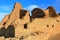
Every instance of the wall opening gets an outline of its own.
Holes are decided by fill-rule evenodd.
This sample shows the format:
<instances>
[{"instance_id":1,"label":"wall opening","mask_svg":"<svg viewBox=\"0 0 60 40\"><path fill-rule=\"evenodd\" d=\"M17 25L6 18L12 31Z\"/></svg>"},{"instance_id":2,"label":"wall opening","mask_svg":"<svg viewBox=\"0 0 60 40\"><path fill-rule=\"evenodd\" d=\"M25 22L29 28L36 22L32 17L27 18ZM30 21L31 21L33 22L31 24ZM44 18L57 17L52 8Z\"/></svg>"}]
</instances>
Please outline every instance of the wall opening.
<instances>
[{"instance_id":1,"label":"wall opening","mask_svg":"<svg viewBox=\"0 0 60 40\"><path fill-rule=\"evenodd\" d=\"M11 37L15 37L15 30L14 25L9 25L7 29L6 28L5 36L3 37L7 38Z\"/></svg>"},{"instance_id":2,"label":"wall opening","mask_svg":"<svg viewBox=\"0 0 60 40\"><path fill-rule=\"evenodd\" d=\"M60 16L60 13L57 14Z\"/></svg>"},{"instance_id":3,"label":"wall opening","mask_svg":"<svg viewBox=\"0 0 60 40\"><path fill-rule=\"evenodd\" d=\"M20 10L20 19L24 19L23 18L26 14L27 11L25 10Z\"/></svg>"},{"instance_id":4,"label":"wall opening","mask_svg":"<svg viewBox=\"0 0 60 40\"><path fill-rule=\"evenodd\" d=\"M27 24L24 24L24 29L27 29Z\"/></svg>"},{"instance_id":5,"label":"wall opening","mask_svg":"<svg viewBox=\"0 0 60 40\"><path fill-rule=\"evenodd\" d=\"M49 27L49 25L46 26Z\"/></svg>"},{"instance_id":6,"label":"wall opening","mask_svg":"<svg viewBox=\"0 0 60 40\"><path fill-rule=\"evenodd\" d=\"M54 27L54 25L51 26Z\"/></svg>"},{"instance_id":7,"label":"wall opening","mask_svg":"<svg viewBox=\"0 0 60 40\"><path fill-rule=\"evenodd\" d=\"M0 30L0 36L4 36L6 31L5 27L2 27Z\"/></svg>"},{"instance_id":8,"label":"wall opening","mask_svg":"<svg viewBox=\"0 0 60 40\"><path fill-rule=\"evenodd\" d=\"M5 25L7 23L5 22L2 24Z\"/></svg>"},{"instance_id":9,"label":"wall opening","mask_svg":"<svg viewBox=\"0 0 60 40\"><path fill-rule=\"evenodd\" d=\"M59 22L59 20L55 20L58 22Z\"/></svg>"},{"instance_id":10,"label":"wall opening","mask_svg":"<svg viewBox=\"0 0 60 40\"><path fill-rule=\"evenodd\" d=\"M36 8L32 10L32 18L43 18L45 15L44 11L38 8Z\"/></svg>"}]
</instances>

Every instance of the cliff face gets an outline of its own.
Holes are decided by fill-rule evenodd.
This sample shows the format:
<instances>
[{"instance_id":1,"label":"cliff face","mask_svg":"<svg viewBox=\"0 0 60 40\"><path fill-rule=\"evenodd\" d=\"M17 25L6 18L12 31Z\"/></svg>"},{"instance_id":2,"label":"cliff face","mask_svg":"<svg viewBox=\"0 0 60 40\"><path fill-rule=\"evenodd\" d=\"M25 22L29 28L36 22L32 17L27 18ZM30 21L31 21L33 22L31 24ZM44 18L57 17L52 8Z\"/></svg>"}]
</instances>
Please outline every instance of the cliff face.
<instances>
[{"instance_id":1,"label":"cliff face","mask_svg":"<svg viewBox=\"0 0 60 40\"><path fill-rule=\"evenodd\" d=\"M43 9L37 8L33 9L31 13L32 13L32 16L30 16L30 12L26 10L22 9L22 7L19 3L15 3L14 8L11 13L11 14L5 16L2 21L0 25L1 31L0 29L1 33L4 33L2 31L2 27L5 27L3 29L5 30L5 34L1 34L0 33L0 37L1 35L7 37L7 38L10 37L15 37L22 38L22 40L24 36L25 39L24 40L30 40L28 39L33 40L31 39L37 40L45 40L43 39L49 40L51 39L50 36L55 36L55 35L60 33L60 17L56 12L52 6L51 8L51 6L46 9L47 10L41 10ZM11 36L12 33L13 36ZM27 38L25 38L25 37L26 37ZM40 37L41 37L41 38L40 39ZM43 37L44 37L45 38L43 38ZM35 38L36 38L37 39L35 39ZM48 38L49 38L50 39L48 39Z\"/></svg>"}]
</instances>

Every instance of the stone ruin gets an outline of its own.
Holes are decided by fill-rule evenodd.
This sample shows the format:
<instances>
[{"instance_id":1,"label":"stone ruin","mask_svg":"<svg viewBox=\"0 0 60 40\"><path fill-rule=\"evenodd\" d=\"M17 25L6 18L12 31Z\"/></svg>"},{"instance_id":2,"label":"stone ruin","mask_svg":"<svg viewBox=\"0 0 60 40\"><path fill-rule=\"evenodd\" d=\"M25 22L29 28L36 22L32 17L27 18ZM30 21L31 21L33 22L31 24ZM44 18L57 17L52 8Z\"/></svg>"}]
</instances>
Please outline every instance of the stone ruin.
<instances>
[{"instance_id":1,"label":"stone ruin","mask_svg":"<svg viewBox=\"0 0 60 40\"><path fill-rule=\"evenodd\" d=\"M3 36L6 38L12 38L16 37L20 39L20 40L24 40L22 39L27 40L33 40L31 39L36 40L60 40L60 35L59 37L60 33L60 14L57 14L55 10L52 6L50 6L45 10L41 10L43 9L37 8L33 9L31 13L32 13L32 16L30 16L30 12L29 11L22 8L22 5L17 2L16 2L14 6L14 8L11 13L11 14L5 16L1 22L0 25L0 37ZM57 39L57 37L58 37L58 38Z\"/></svg>"}]
</instances>

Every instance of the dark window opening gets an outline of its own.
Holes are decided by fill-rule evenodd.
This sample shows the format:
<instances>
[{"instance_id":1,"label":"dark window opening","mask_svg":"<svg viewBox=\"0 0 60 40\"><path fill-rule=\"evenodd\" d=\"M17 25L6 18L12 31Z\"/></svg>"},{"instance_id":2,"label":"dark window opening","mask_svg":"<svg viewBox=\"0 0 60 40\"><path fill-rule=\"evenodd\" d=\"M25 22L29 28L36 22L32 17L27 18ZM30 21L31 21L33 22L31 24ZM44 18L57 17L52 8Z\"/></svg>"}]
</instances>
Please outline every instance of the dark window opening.
<instances>
[{"instance_id":1,"label":"dark window opening","mask_svg":"<svg viewBox=\"0 0 60 40\"><path fill-rule=\"evenodd\" d=\"M30 16L30 22L32 22L32 16Z\"/></svg>"},{"instance_id":2,"label":"dark window opening","mask_svg":"<svg viewBox=\"0 0 60 40\"><path fill-rule=\"evenodd\" d=\"M51 26L54 27L54 25Z\"/></svg>"},{"instance_id":3,"label":"dark window opening","mask_svg":"<svg viewBox=\"0 0 60 40\"><path fill-rule=\"evenodd\" d=\"M5 22L2 24L5 25L7 23Z\"/></svg>"},{"instance_id":4,"label":"dark window opening","mask_svg":"<svg viewBox=\"0 0 60 40\"><path fill-rule=\"evenodd\" d=\"M49 27L49 25L46 26Z\"/></svg>"},{"instance_id":5,"label":"dark window opening","mask_svg":"<svg viewBox=\"0 0 60 40\"><path fill-rule=\"evenodd\" d=\"M58 22L59 22L59 20L55 20Z\"/></svg>"},{"instance_id":6,"label":"dark window opening","mask_svg":"<svg viewBox=\"0 0 60 40\"><path fill-rule=\"evenodd\" d=\"M60 15L60 13L57 14Z\"/></svg>"},{"instance_id":7,"label":"dark window opening","mask_svg":"<svg viewBox=\"0 0 60 40\"><path fill-rule=\"evenodd\" d=\"M27 29L27 24L24 24L24 29Z\"/></svg>"},{"instance_id":8,"label":"dark window opening","mask_svg":"<svg viewBox=\"0 0 60 40\"><path fill-rule=\"evenodd\" d=\"M25 10L20 10L20 18L23 19L23 18L26 14L27 11Z\"/></svg>"}]
</instances>

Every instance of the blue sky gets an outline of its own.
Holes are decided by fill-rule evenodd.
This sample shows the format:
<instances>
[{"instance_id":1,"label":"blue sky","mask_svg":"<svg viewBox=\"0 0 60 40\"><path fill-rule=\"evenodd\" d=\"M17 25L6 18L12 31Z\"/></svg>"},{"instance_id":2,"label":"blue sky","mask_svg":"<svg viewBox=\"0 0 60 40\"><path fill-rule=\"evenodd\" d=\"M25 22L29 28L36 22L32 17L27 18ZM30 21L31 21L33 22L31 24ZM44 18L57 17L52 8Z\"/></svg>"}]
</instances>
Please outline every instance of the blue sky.
<instances>
[{"instance_id":1,"label":"blue sky","mask_svg":"<svg viewBox=\"0 0 60 40\"><path fill-rule=\"evenodd\" d=\"M27 10L31 11L35 8L37 7L45 10L48 6L53 6L58 14L60 11L60 0L0 0L0 21L1 21L3 17L7 14L10 14L12 10L15 3L15 2L19 2L21 5L22 3L23 9L27 9Z\"/></svg>"}]
</instances>

